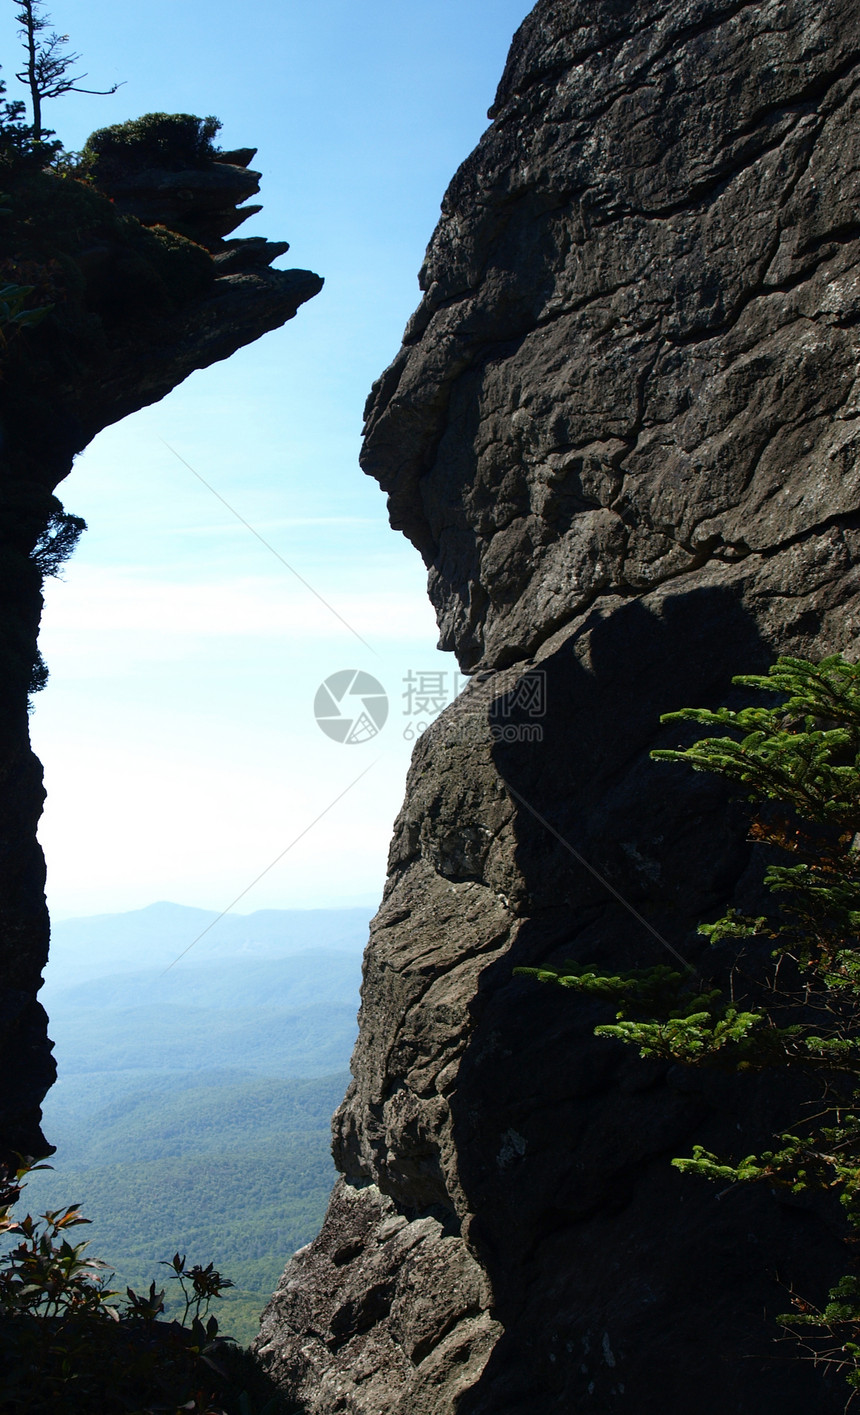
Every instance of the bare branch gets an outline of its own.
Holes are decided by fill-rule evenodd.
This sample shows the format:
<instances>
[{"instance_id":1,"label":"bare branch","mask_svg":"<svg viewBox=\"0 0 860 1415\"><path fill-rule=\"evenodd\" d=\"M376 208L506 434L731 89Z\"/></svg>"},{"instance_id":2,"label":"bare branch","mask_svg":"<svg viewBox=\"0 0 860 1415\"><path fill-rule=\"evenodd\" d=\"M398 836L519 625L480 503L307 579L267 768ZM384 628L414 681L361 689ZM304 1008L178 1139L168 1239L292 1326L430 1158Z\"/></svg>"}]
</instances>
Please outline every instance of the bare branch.
<instances>
[{"instance_id":1,"label":"bare branch","mask_svg":"<svg viewBox=\"0 0 860 1415\"><path fill-rule=\"evenodd\" d=\"M33 109L33 125L35 140L39 141L42 131L41 100L59 97L66 93L73 92L102 96L112 95L122 85L118 82L106 90L92 90L80 86L87 74L72 75L68 73L80 60L82 55L62 48L69 43L69 35L61 35L53 30L45 37L41 37L51 22L49 15L42 13L45 0L19 0L16 18L21 26L20 32L27 56L26 65L15 77L29 87Z\"/></svg>"}]
</instances>

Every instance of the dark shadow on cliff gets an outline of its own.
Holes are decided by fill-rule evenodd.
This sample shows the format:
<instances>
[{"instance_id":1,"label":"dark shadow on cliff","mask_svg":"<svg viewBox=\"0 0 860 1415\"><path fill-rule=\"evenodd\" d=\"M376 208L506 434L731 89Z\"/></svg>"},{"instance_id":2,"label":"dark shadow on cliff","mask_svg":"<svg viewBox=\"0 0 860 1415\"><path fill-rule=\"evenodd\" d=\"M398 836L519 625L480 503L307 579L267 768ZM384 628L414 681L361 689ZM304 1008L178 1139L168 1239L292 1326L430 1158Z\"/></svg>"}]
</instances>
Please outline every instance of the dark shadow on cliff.
<instances>
[{"instance_id":1,"label":"dark shadow on cliff","mask_svg":"<svg viewBox=\"0 0 860 1415\"><path fill-rule=\"evenodd\" d=\"M569 958L622 968L673 962L664 949L524 806L517 805L517 861L528 890L523 924L512 950L485 970L472 1008L475 1026L451 1104L461 1180L474 1218L468 1237L493 1282L496 1315L505 1329L477 1386L459 1400L458 1415L507 1415L624 1408L647 1415L707 1415L780 1409L781 1415L833 1415L844 1407L845 1388L798 1359L795 1343L777 1340L772 1318L790 1307L789 1287L819 1303L844 1265L836 1214L826 1220L809 1205L753 1188L720 1194L704 1181L679 1175L668 1163L698 1142L718 1152L748 1154L768 1140L791 1107L772 1079L742 1081L643 1061L630 1049L592 1036L595 1023L612 1018L609 1008L511 974L514 967ZM729 902L753 901L758 872L744 838L745 811L716 779L650 760L650 749L696 735L658 724L661 712L741 700L729 683L734 673L763 671L774 656L739 598L726 588L705 587L621 606L607 618L596 617L547 660L543 741L497 741L493 755L501 777L577 850L686 958L695 959L704 946L695 929ZM490 719L499 727L534 720L497 698Z\"/></svg>"}]
</instances>

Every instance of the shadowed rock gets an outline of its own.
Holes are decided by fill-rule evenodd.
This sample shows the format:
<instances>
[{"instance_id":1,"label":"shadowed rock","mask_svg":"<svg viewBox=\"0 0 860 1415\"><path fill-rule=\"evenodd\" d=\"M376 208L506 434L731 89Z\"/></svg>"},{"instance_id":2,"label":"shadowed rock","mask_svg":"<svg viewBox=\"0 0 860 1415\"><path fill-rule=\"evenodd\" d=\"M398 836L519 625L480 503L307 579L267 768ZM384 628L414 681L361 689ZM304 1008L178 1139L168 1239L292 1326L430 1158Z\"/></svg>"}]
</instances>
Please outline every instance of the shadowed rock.
<instances>
[{"instance_id":1,"label":"shadowed rock","mask_svg":"<svg viewBox=\"0 0 860 1415\"><path fill-rule=\"evenodd\" d=\"M860 146L857 135L860 17L853 3L541 0L516 35L486 134L452 181L420 275L424 295L397 357L370 394L362 464L388 494L391 519L424 556L442 641L474 675L464 695L418 741L392 845L385 896L368 947L352 1085L335 1121L335 1156L342 1175L319 1240L291 1264L265 1316L258 1350L307 1415L560 1415L590 1409L640 1415L836 1414L844 1390L774 1341L790 1287L819 1304L845 1262L834 1224L816 1208L750 1188L725 1196L669 1167L696 1142L724 1153L753 1153L794 1113L792 1099L771 1079L732 1080L649 1064L592 1034L609 1009L511 976L514 966L573 959L615 969L670 961L656 935L689 960L703 949L695 927L730 903L753 903L760 866L745 843L744 814L718 781L650 761L649 749L678 741L658 716L676 707L738 701L731 674L763 670L777 654L853 653L860 623L860 477L857 368L860 349ZM360 1243L373 1250L393 1212L409 1225L433 1218L420 1261L444 1241L431 1284L404 1253L387 1278L400 1325L380 1306L333 1351L328 1333L343 1305L359 1303L367 1272L346 1262L335 1280L322 1259L335 1232L347 1251L379 1192L387 1206ZM432 1298L453 1315L438 1344L407 1351L398 1336L407 1308ZM481 1341L469 1340L477 1317L456 1265L475 1263L488 1284ZM433 1358L462 1336L458 1386L437 1382Z\"/></svg>"}]
</instances>

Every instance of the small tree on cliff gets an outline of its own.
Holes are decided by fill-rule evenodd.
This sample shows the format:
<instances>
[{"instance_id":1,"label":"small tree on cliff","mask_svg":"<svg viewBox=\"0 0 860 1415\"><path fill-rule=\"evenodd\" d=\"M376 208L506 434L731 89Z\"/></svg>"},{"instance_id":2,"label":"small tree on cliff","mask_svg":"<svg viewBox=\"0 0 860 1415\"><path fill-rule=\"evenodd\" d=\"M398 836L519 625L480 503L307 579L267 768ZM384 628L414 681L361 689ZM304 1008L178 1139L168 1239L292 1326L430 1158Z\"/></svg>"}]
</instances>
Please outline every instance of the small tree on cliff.
<instances>
[{"instance_id":1,"label":"small tree on cliff","mask_svg":"<svg viewBox=\"0 0 860 1415\"><path fill-rule=\"evenodd\" d=\"M114 94L121 84L117 83L107 90L89 90L79 86L87 74L70 75L69 70L76 66L82 56L65 48L69 37L48 28L53 23L44 10L44 0L16 0L16 18L21 26L20 32L27 56L26 66L16 74L17 79L30 89L33 112L33 139L38 142L42 135L42 118L41 107L43 99L56 98L70 91L103 96Z\"/></svg>"},{"instance_id":2,"label":"small tree on cliff","mask_svg":"<svg viewBox=\"0 0 860 1415\"><path fill-rule=\"evenodd\" d=\"M52 134L43 131L38 141L34 137L34 129L25 123L25 106L22 100L6 100L6 84L0 78L0 185L5 184L5 180L20 173L38 170L46 165L60 150L63 144L52 139ZM8 196L4 194L0 199L0 219L8 210Z\"/></svg>"},{"instance_id":3,"label":"small tree on cliff","mask_svg":"<svg viewBox=\"0 0 860 1415\"><path fill-rule=\"evenodd\" d=\"M672 1161L678 1169L726 1185L760 1183L796 1194L832 1194L840 1200L846 1220L846 1246L856 1252L860 1238L860 667L834 655L818 664L781 658L765 676L739 676L734 683L781 695L777 707L689 709L667 715L662 721L692 721L723 734L704 738L685 750L654 751L653 756L737 781L754 806L748 838L774 852L763 879L774 906L762 917L745 917L732 910L700 931L715 945L728 945L732 961L728 986L713 986L707 953L699 969L684 974L665 967L609 977L588 967L516 970L616 1004L616 1022L596 1027L596 1033L638 1047L642 1056L746 1074L774 1069L803 1074L818 1082L816 1103L773 1139L773 1149L741 1157L720 1157L694 1145L693 1156ZM841 1370L854 1392L860 1391L860 1274L856 1258L820 1310L801 1296L794 1297L795 1311L778 1319L787 1330L807 1339L815 1361Z\"/></svg>"}]
</instances>

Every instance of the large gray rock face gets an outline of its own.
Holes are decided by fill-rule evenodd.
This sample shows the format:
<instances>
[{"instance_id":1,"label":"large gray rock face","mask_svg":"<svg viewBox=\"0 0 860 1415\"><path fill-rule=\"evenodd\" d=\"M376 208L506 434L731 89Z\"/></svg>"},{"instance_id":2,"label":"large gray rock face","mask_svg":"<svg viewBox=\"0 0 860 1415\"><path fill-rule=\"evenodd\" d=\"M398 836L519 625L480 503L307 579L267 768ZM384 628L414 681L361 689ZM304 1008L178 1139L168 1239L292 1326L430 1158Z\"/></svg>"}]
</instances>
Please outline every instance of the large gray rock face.
<instances>
[{"instance_id":1,"label":"large gray rock face","mask_svg":"<svg viewBox=\"0 0 860 1415\"><path fill-rule=\"evenodd\" d=\"M717 0L541 0L516 36L485 137L452 181L422 272L423 301L370 400L363 464L388 493L392 521L424 555L443 640L475 674L465 695L418 742L391 852L388 888L369 943L353 1083L334 1124L340 1183L320 1238L291 1264L266 1314L258 1347L271 1371L311 1415L543 1415L588 1410L670 1415L841 1410L843 1391L774 1343L773 1315L787 1309L789 1287L819 1302L844 1263L835 1225L812 1209L754 1190L724 1196L668 1166L697 1141L724 1153L751 1153L791 1113L787 1100L762 1080L738 1083L653 1065L592 1036L601 1008L513 977L514 966L570 957L620 967L670 961L657 934L688 959L701 951L696 922L753 895L761 868L744 843L744 813L716 781L650 761L650 748L679 740L658 718L671 708L731 700L732 673L762 670L778 654L855 653L860 611L860 382L860 138L857 131L860 13L852 0L721 3Z\"/></svg>"}]
</instances>

